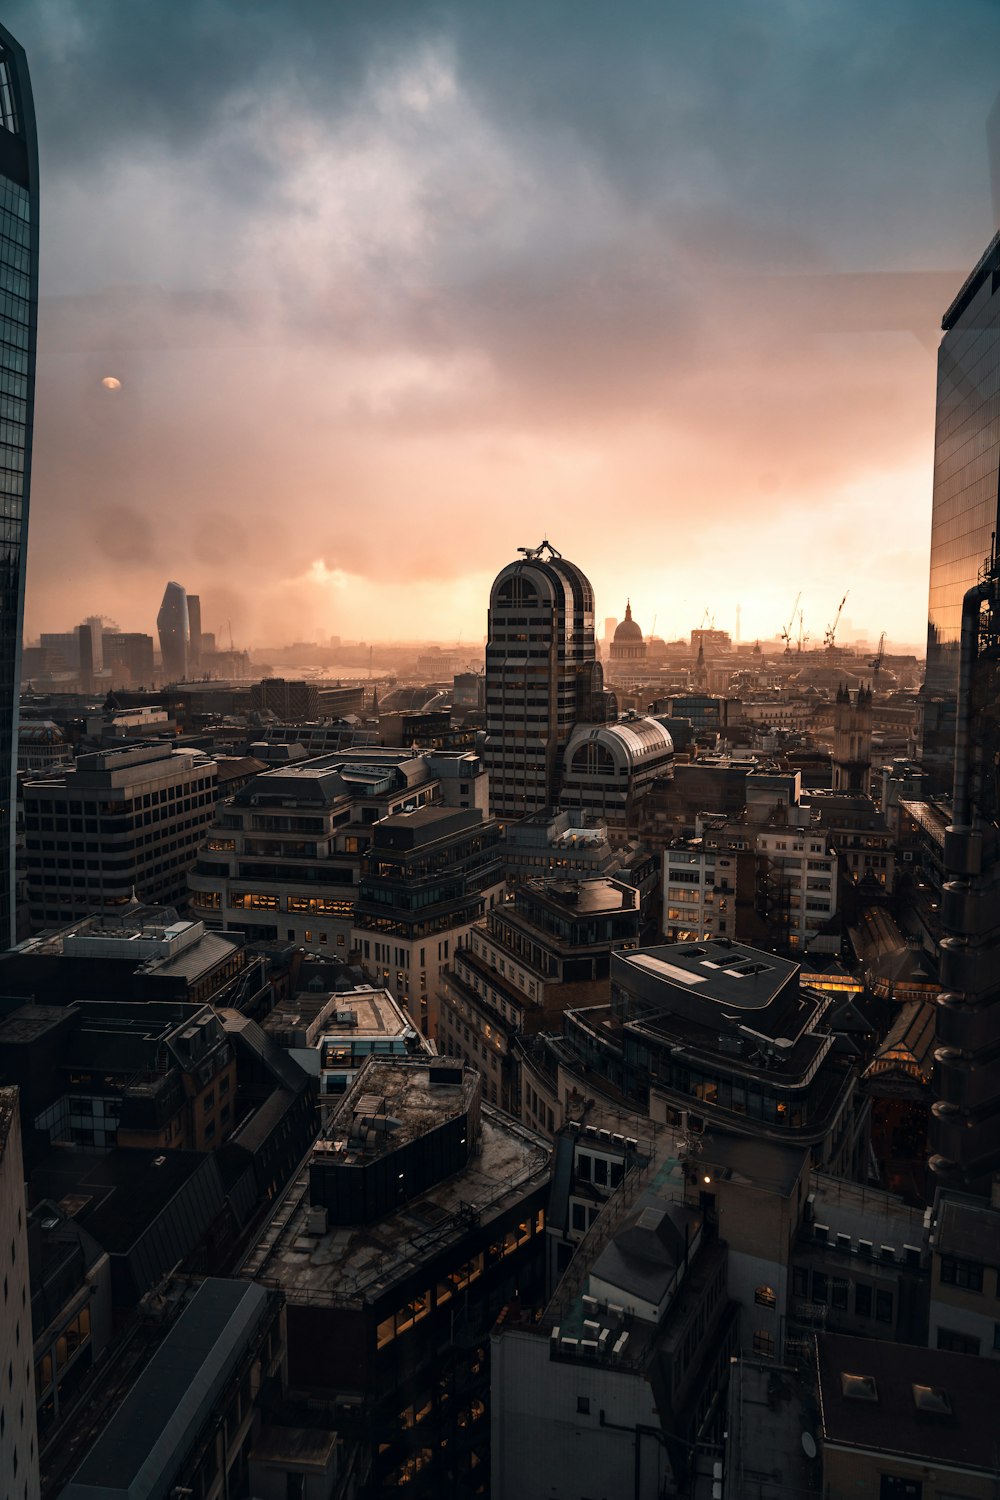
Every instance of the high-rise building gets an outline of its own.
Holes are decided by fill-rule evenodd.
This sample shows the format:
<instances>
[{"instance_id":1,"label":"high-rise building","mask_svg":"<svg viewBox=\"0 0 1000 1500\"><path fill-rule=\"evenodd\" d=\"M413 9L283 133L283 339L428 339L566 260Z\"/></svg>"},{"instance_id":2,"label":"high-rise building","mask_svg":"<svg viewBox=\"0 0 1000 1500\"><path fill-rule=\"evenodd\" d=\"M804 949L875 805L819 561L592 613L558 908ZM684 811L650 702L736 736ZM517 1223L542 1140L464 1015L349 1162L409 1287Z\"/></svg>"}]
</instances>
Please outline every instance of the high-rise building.
<instances>
[{"instance_id":1,"label":"high-rise building","mask_svg":"<svg viewBox=\"0 0 1000 1500\"><path fill-rule=\"evenodd\" d=\"M190 639L190 628L186 590L176 582L168 582L157 618L157 623L162 661L162 674L165 681L170 682L183 681L187 674Z\"/></svg>"},{"instance_id":2,"label":"high-rise building","mask_svg":"<svg viewBox=\"0 0 1000 1500\"><path fill-rule=\"evenodd\" d=\"M3 501L0 523L0 824L0 949L10 946L14 931L14 849L19 687L31 458L37 317L38 215L37 145L31 88L24 52L11 35L0 26L0 271L5 297L0 318L0 397L4 418L0 433L0 491Z\"/></svg>"},{"instance_id":3,"label":"high-rise building","mask_svg":"<svg viewBox=\"0 0 1000 1500\"><path fill-rule=\"evenodd\" d=\"M491 809L498 817L520 817L557 807L563 756L575 723L589 719L597 703L603 708L603 679L595 651L593 590L585 574L544 540L538 548L521 548L522 558L507 565L498 575L491 589L486 656L486 705L487 733L484 758L490 775Z\"/></svg>"},{"instance_id":4,"label":"high-rise building","mask_svg":"<svg viewBox=\"0 0 1000 1500\"><path fill-rule=\"evenodd\" d=\"M153 638L148 634L116 631L103 633L103 658L110 675L110 687L150 687L153 681L154 665Z\"/></svg>"},{"instance_id":5,"label":"high-rise building","mask_svg":"<svg viewBox=\"0 0 1000 1500\"><path fill-rule=\"evenodd\" d=\"M189 629L189 666L195 667L200 664L202 645L201 612L200 595L188 594L187 598Z\"/></svg>"},{"instance_id":6,"label":"high-rise building","mask_svg":"<svg viewBox=\"0 0 1000 1500\"><path fill-rule=\"evenodd\" d=\"M39 1457L37 1445L35 1391L27 1227L28 1206L26 1201L17 1088L0 1088L0 1262L3 1272L3 1297L0 1303L0 1344L6 1364L0 1384L0 1473L3 1477L5 1494L28 1500L37 1500L39 1493Z\"/></svg>"},{"instance_id":7,"label":"high-rise building","mask_svg":"<svg viewBox=\"0 0 1000 1500\"><path fill-rule=\"evenodd\" d=\"M1000 288L1000 233L996 234L941 320L944 336L939 346L928 616L927 665L923 696L922 758L935 790L950 792L954 770L956 697L958 686L962 601L966 590L977 582L998 530L998 489L1000 485Z\"/></svg>"}]
</instances>

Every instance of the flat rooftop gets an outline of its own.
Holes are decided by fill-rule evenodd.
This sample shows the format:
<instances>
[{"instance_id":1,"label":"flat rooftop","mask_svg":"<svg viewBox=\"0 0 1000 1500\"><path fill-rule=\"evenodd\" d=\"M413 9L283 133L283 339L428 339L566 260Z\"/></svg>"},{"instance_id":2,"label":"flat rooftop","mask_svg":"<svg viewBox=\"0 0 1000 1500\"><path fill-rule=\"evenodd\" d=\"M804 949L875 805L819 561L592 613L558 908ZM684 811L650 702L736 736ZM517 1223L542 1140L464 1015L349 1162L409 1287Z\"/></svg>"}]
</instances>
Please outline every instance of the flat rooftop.
<instances>
[{"instance_id":1,"label":"flat rooftop","mask_svg":"<svg viewBox=\"0 0 1000 1500\"><path fill-rule=\"evenodd\" d=\"M771 1005L780 992L799 972L799 965L776 955L723 939L694 943L680 943L663 945L615 956L619 970L638 972L663 984L663 1003L669 1004L671 991L683 990L736 1011L761 1011ZM648 983L642 998L651 998ZM628 983L624 973L620 973L621 982Z\"/></svg>"},{"instance_id":2,"label":"flat rooftop","mask_svg":"<svg viewBox=\"0 0 1000 1500\"><path fill-rule=\"evenodd\" d=\"M541 899L568 916L580 916L612 913L633 910L636 905L636 894L634 889L608 877L598 876L576 881L528 880L524 885L533 897Z\"/></svg>"},{"instance_id":3,"label":"flat rooftop","mask_svg":"<svg viewBox=\"0 0 1000 1500\"><path fill-rule=\"evenodd\" d=\"M322 1301L340 1305L358 1305L375 1300L466 1234L471 1212L486 1226L534 1186L548 1181L551 1145L496 1109L482 1105L479 1151L462 1171L432 1187L418 1199L380 1220L357 1226L336 1227L318 1235L310 1231L309 1164L303 1167L277 1214L243 1264L241 1276L281 1287L290 1303Z\"/></svg>"},{"instance_id":4,"label":"flat rooftop","mask_svg":"<svg viewBox=\"0 0 1000 1500\"><path fill-rule=\"evenodd\" d=\"M479 1089L479 1076L472 1070L446 1059L382 1061L373 1056L342 1097L339 1107L332 1112L313 1150L326 1160L346 1164L366 1164L470 1111ZM385 1115L391 1128L367 1138L363 1144L353 1139L357 1121Z\"/></svg>"},{"instance_id":5,"label":"flat rooftop","mask_svg":"<svg viewBox=\"0 0 1000 1500\"><path fill-rule=\"evenodd\" d=\"M983 1201L963 1195L942 1193L938 1199L932 1243L939 1253L977 1260L994 1267L1000 1267L1000 1210Z\"/></svg>"}]
</instances>

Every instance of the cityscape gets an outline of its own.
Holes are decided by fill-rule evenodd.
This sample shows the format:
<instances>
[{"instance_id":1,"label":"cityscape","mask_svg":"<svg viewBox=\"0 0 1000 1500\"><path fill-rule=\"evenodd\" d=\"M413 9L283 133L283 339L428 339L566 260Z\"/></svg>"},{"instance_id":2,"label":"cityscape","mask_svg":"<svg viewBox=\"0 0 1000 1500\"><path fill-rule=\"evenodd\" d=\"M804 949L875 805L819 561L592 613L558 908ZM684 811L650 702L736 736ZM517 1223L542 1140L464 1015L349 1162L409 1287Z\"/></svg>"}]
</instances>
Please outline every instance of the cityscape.
<instances>
[{"instance_id":1,"label":"cityscape","mask_svg":"<svg viewBox=\"0 0 1000 1500\"><path fill-rule=\"evenodd\" d=\"M0 784L0 1500L726 1500L998 1500L1000 1480L1000 139L1000 20L975 7L754 6L500 9L417 3L351 14L319 5L12 3L0 23Z\"/></svg>"}]
</instances>

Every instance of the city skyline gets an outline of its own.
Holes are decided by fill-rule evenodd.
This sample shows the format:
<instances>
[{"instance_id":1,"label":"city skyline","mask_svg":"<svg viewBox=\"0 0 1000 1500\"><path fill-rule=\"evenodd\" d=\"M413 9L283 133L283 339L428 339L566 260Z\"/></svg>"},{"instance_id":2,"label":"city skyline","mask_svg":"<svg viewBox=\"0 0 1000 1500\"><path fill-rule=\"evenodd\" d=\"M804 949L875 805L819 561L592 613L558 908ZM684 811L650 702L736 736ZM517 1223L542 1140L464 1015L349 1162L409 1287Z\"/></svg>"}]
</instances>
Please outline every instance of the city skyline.
<instances>
[{"instance_id":1,"label":"city skyline","mask_svg":"<svg viewBox=\"0 0 1000 1500\"><path fill-rule=\"evenodd\" d=\"M148 598L173 576L199 587L212 623L244 642L347 636L483 635L482 604L498 560L545 531L592 577L600 615L622 613L627 596L645 632L671 637L698 624L706 608L730 629L740 602L743 639L774 636L799 588L815 643L850 585L850 617L867 633L921 640L926 607L936 350L941 315L993 231L986 123L996 95L990 39L1000 20L979 8L888 7L763 13L738 4L701 16L637 4L624 27L592 14L582 26L484 7L392 7L362 18L303 4L278 18L267 5L190 12L186 24L198 65L178 99L170 58L176 18L112 5L96 19L68 1L52 9L14 4L11 22L33 57L46 179L37 514L27 600L29 634L106 606L127 630L152 630ZM811 539L822 540L822 569L807 557Z\"/></svg>"}]
</instances>

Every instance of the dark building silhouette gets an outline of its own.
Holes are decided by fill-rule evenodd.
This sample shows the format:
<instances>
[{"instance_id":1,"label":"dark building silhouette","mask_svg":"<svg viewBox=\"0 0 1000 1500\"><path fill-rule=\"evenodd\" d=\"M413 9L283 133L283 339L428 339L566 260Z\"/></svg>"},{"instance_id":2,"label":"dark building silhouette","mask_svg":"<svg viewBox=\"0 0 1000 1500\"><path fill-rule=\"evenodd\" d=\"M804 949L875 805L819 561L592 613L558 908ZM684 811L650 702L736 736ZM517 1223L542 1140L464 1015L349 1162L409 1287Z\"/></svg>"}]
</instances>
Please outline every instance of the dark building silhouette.
<instances>
[{"instance_id":1,"label":"dark building silhouette","mask_svg":"<svg viewBox=\"0 0 1000 1500\"><path fill-rule=\"evenodd\" d=\"M14 818L20 666L31 462L37 318L38 212L37 148L32 94L24 51L10 34L0 26L0 269L4 292L0 329L0 398L4 411L0 432L0 490L4 496L0 521L0 813L3 855L0 859L0 948L9 947L14 931Z\"/></svg>"},{"instance_id":2,"label":"dark building silhouette","mask_svg":"<svg viewBox=\"0 0 1000 1500\"><path fill-rule=\"evenodd\" d=\"M169 582L166 587L157 620L162 662L162 674L165 681L183 681L187 675L190 640L190 630L187 595L183 587L175 582Z\"/></svg>"},{"instance_id":3,"label":"dark building silhouette","mask_svg":"<svg viewBox=\"0 0 1000 1500\"><path fill-rule=\"evenodd\" d=\"M187 599L189 630L189 644L188 663L190 667L197 667L200 663L202 647L201 609L200 596L193 594L188 594Z\"/></svg>"},{"instance_id":4,"label":"dark building silhouette","mask_svg":"<svg viewBox=\"0 0 1000 1500\"><path fill-rule=\"evenodd\" d=\"M992 536L998 529L998 486L1000 482L1000 306L1000 237L997 233L944 315L938 363L934 482L929 590L927 664L923 696L922 756L933 790L950 792L954 767L955 706L958 687L962 604L965 591L976 583L992 548Z\"/></svg>"}]
</instances>

